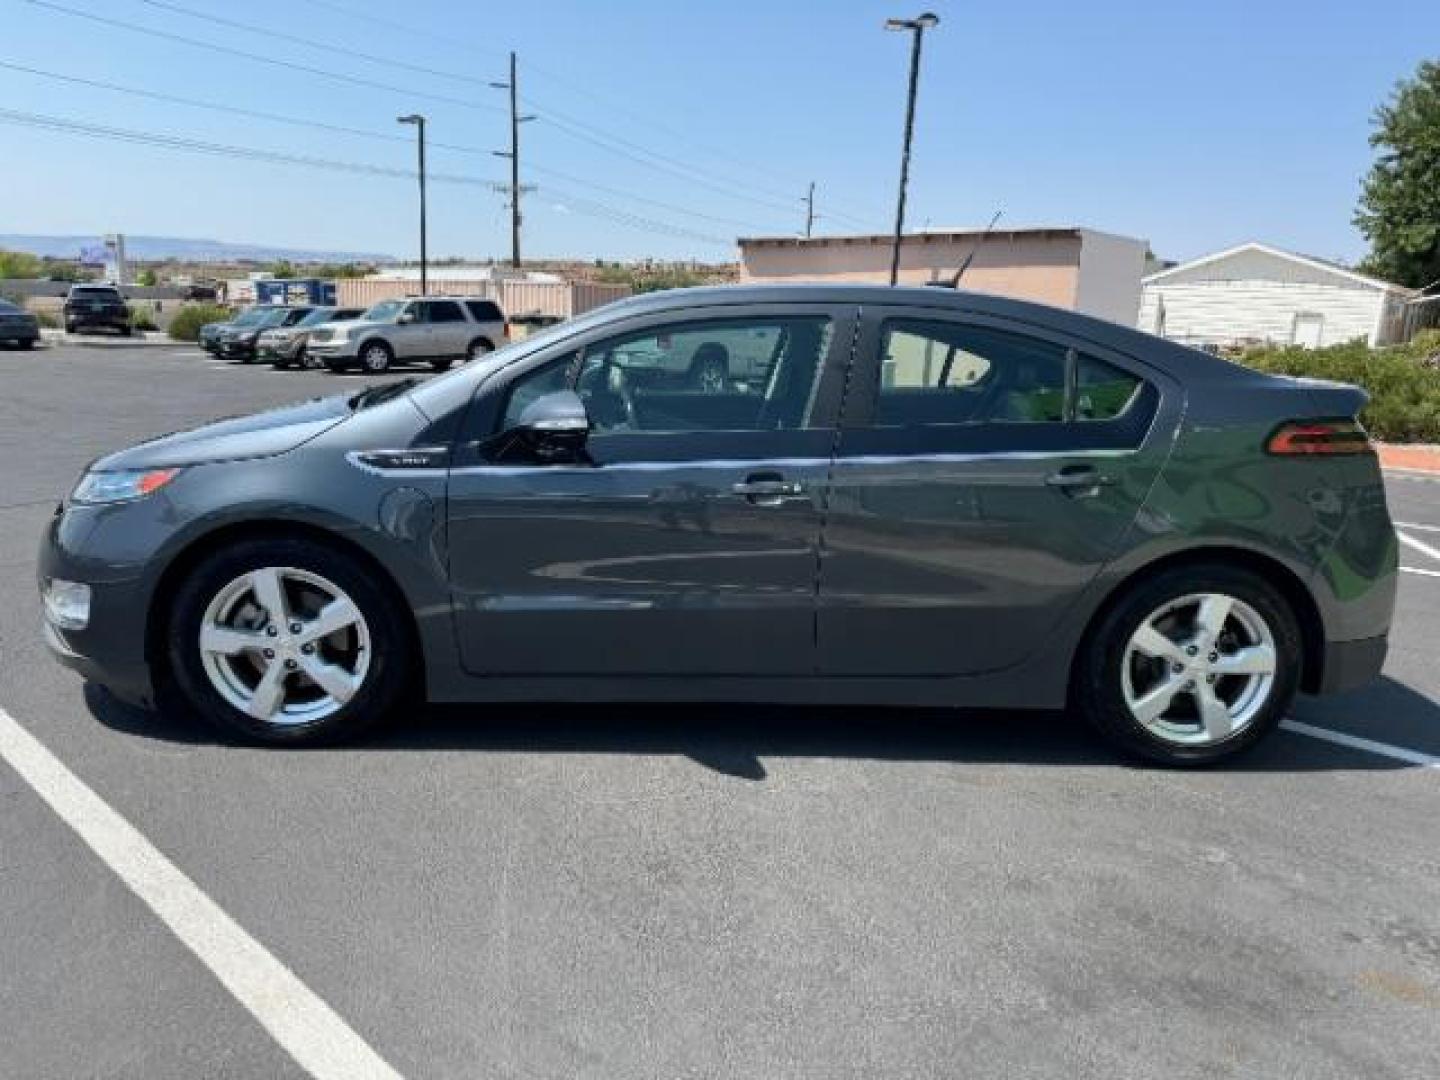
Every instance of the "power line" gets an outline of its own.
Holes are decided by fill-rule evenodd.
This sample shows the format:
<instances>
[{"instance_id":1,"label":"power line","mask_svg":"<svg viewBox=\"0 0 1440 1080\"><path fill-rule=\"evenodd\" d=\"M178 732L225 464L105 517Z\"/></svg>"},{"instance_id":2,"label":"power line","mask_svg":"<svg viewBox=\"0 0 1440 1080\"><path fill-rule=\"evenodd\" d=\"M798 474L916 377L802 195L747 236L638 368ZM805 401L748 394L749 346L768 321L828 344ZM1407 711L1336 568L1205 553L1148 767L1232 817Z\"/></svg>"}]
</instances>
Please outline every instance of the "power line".
<instances>
[{"instance_id":1,"label":"power line","mask_svg":"<svg viewBox=\"0 0 1440 1080\"><path fill-rule=\"evenodd\" d=\"M615 96L596 92L593 87L581 84L527 61L529 71L586 96L610 103L626 114L678 141L686 143L712 156L749 170L763 172L787 186L798 183L795 179L765 166L739 158L731 152L697 140L691 135L656 119L652 116L632 107ZM329 0L304 0L310 5L340 15L443 44L451 48L460 48L454 38L401 22L359 11ZM846 219L869 227L864 214L842 213L833 207L829 216ZM790 199L790 194L778 194L775 189L760 189L767 190L780 199ZM504 55L499 49L484 49L496 55ZM458 77L453 73L446 73L450 77Z\"/></svg>"},{"instance_id":2,"label":"power line","mask_svg":"<svg viewBox=\"0 0 1440 1080\"><path fill-rule=\"evenodd\" d=\"M92 137L218 156L390 178L416 179L416 171L359 162L347 161L202 140L171 134L116 127L63 117L4 109L0 109L0 122ZM435 174L430 178L441 182L483 187L495 191L503 190L504 185L498 181L455 174Z\"/></svg>"},{"instance_id":3,"label":"power line","mask_svg":"<svg viewBox=\"0 0 1440 1080\"><path fill-rule=\"evenodd\" d=\"M156 29L137 25L74 9L46 0L25 0L30 4L66 15L119 29L246 59L251 61L345 83L482 111L501 112L497 107L466 99L420 91L396 85L302 64Z\"/></svg>"},{"instance_id":4,"label":"power line","mask_svg":"<svg viewBox=\"0 0 1440 1080\"><path fill-rule=\"evenodd\" d=\"M526 98L526 103L545 111L561 131L601 146L600 140L607 140L656 160L648 161L629 155L633 161L681 176L689 182L698 182L716 192L740 198L775 209L785 206L791 196L751 183L719 178L713 179L706 173L697 181L697 169L687 163L650 149L620 136L610 135L580 119L543 106ZM487 85L486 81L466 74L420 65L356 50L259 25L192 9L168 0L138 0L147 6L225 27L323 51L329 54L339 53L368 62L477 85ZM828 216L864 228L870 225L863 219L832 209ZM767 195L777 201L768 203L754 197L734 193L747 188ZM476 102L461 102L445 96L419 95L480 108ZM29 0L34 3L80 15L46 0ZM400 25L371 16L363 16L366 20L393 27ZM361 84L400 90L370 80L366 80ZM256 56L239 50L225 49L250 58ZM581 134L579 129L587 129L594 134L588 136ZM748 169L755 166L730 158ZM335 5L321 4L333 10L344 11ZM269 62L278 62L271 58L259 58ZM662 170L656 162L669 166ZM301 67L305 72L319 70ZM281 62L286 66L296 67L288 62Z\"/></svg>"},{"instance_id":5,"label":"power line","mask_svg":"<svg viewBox=\"0 0 1440 1080\"><path fill-rule=\"evenodd\" d=\"M55 132L205 155L385 178L415 180L416 171L357 162L293 154L260 148L213 142L158 132L116 127L63 117L4 109L0 109L0 122ZM569 192L552 191L556 195L567 200L567 209L639 230L729 247L732 241L631 213ZM508 190L506 183L477 177L444 173L430 174L429 179L445 183L473 186L497 192Z\"/></svg>"},{"instance_id":6,"label":"power line","mask_svg":"<svg viewBox=\"0 0 1440 1080\"><path fill-rule=\"evenodd\" d=\"M0 59L0 68L40 78L199 109L253 118L300 128L307 128L392 143L410 144L413 140L406 136L240 107L228 104L45 70ZM711 223L732 226L740 230L758 231L754 222L706 213L689 207L601 184L590 179L530 162L527 167L533 171L577 184L589 189ZM458 153L488 157L493 152L481 147L435 141L426 133L428 149L442 149Z\"/></svg>"},{"instance_id":7,"label":"power line","mask_svg":"<svg viewBox=\"0 0 1440 1080\"><path fill-rule=\"evenodd\" d=\"M462 82L482 87L486 85L485 80L465 74L412 63L390 57L371 54L348 48L341 49L297 35L193 9L163 0L137 0L147 6L231 29L235 29L311 48L323 48L328 52L340 51L355 58L413 72Z\"/></svg>"}]
</instances>

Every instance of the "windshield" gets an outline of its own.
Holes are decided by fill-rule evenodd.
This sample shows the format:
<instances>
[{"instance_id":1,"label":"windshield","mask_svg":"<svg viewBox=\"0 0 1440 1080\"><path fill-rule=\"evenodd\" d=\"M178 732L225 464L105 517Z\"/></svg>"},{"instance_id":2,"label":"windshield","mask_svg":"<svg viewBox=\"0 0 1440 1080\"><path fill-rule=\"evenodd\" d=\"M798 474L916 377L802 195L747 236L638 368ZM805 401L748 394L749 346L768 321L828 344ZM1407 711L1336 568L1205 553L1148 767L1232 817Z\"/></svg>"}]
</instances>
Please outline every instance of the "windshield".
<instances>
[{"instance_id":1,"label":"windshield","mask_svg":"<svg viewBox=\"0 0 1440 1080\"><path fill-rule=\"evenodd\" d=\"M386 300L375 305L365 312L364 317L367 321L384 322L392 322L404 308L408 301L402 300Z\"/></svg>"},{"instance_id":2,"label":"windshield","mask_svg":"<svg viewBox=\"0 0 1440 1080\"><path fill-rule=\"evenodd\" d=\"M327 308L317 308L302 318L296 325L302 327L308 327L322 324L331 320L335 309Z\"/></svg>"},{"instance_id":3,"label":"windshield","mask_svg":"<svg viewBox=\"0 0 1440 1080\"><path fill-rule=\"evenodd\" d=\"M271 309L259 308L251 308L237 315L232 321L235 326L253 326L263 322L272 314Z\"/></svg>"}]
</instances>

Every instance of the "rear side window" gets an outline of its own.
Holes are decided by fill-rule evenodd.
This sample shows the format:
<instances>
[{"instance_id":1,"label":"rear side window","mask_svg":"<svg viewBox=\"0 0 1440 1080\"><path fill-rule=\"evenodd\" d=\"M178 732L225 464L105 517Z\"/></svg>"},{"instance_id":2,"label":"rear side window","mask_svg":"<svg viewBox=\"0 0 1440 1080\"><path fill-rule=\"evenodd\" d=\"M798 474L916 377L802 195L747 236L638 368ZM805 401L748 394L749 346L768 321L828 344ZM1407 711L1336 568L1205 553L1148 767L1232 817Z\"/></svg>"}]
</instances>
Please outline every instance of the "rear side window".
<instances>
[{"instance_id":1,"label":"rear side window","mask_svg":"<svg viewBox=\"0 0 1440 1080\"><path fill-rule=\"evenodd\" d=\"M428 310L427 318L429 322L436 323L457 322L464 321L464 316L458 303L451 301L432 301L425 305Z\"/></svg>"},{"instance_id":2,"label":"rear side window","mask_svg":"<svg viewBox=\"0 0 1440 1080\"><path fill-rule=\"evenodd\" d=\"M479 300L470 300L465 302L474 320L478 322L503 322L503 315L497 304L491 301Z\"/></svg>"},{"instance_id":3,"label":"rear side window","mask_svg":"<svg viewBox=\"0 0 1440 1080\"><path fill-rule=\"evenodd\" d=\"M998 422L1058 422L1064 419L1067 349L1050 343L980 327L937 321L893 320L883 327L879 394L876 402L875 425L880 426Z\"/></svg>"},{"instance_id":4,"label":"rear side window","mask_svg":"<svg viewBox=\"0 0 1440 1080\"><path fill-rule=\"evenodd\" d=\"M1142 383L1137 377L1087 355L1081 354L1076 365L1076 383L1074 401L1074 420L1107 420L1117 418L1125 412L1139 393Z\"/></svg>"},{"instance_id":5,"label":"rear side window","mask_svg":"<svg viewBox=\"0 0 1440 1080\"><path fill-rule=\"evenodd\" d=\"M1139 393L1141 380L1102 361L1056 343L992 328L944 321L891 320L882 329L880 378L873 424L878 427L996 423L1055 423L1118 418Z\"/></svg>"}]
</instances>

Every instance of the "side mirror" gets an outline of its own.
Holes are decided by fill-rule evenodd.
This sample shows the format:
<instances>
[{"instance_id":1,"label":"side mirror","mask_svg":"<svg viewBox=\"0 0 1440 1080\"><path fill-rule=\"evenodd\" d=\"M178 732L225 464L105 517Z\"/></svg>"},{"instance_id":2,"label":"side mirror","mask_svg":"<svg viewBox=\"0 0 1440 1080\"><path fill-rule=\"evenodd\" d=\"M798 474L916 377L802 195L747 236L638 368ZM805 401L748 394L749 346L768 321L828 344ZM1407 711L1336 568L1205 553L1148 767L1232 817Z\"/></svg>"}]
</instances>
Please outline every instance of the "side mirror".
<instances>
[{"instance_id":1,"label":"side mirror","mask_svg":"<svg viewBox=\"0 0 1440 1080\"><path fill-rule=\"evenodd\" d=\"M573 461L582 458L591 424L584 402L574 391L564 390L544 395L529 404L520 415L514 432L535 458L543 462Z\"/></svg>"}]
</instances>

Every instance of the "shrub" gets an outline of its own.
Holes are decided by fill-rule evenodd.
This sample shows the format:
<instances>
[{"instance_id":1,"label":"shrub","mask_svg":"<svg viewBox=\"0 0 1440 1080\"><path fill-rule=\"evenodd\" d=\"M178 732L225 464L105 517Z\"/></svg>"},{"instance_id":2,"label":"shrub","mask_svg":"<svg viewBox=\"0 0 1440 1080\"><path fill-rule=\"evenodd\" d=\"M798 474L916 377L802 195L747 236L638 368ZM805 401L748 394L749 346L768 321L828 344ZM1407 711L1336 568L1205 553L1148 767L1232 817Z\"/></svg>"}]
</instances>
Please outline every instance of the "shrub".
<instances>
[{"instance_id":1,"label":"shrub","mask_svg":"<svg viewBox=\"0 0 1440 1080\"><path fill-rule=\"evenodd\" d=\"M1255 349L1244 354L1238 361L1250 367L1277 374L1327 379L1360 385L1370 394L1370 400L1360 417L1373 437L1392 442L1440 442L1440 370L1424 362L1428 352L1434 352L1437 342L1420 336L1408 345L1373 350L1360 341L1314 350L1295 347Z\"/></svg>"},{"instance_id":2,"label":"shrub","mask_svg":"<svg viewBox=\"0 0 1440 1080\"><path fill-rule=\"evenodd\" d=\"M129 308L129 323L132 331L152 331L158 329L149 309L145 307L131 304Z\"/></svg>"},{"instance_id":3,"label":"shrub","mask_svg":"<svg viewBox=\"0 0 1440 1080\"><path fill-rule=\"evenodd\" d=\"M39 325L43 328L52 329L56 329L60 328L60 319L53 311L41 309L32 312L35 316Z\"/></svg>"},{"instance_id":4,"label":"shrub","mask_svg":"<svg viewBox=\"0 0 1440 1080\"><path fill-rule=\"evenodd\" d=\"M183 306L170 323L168 333L173 340L193 342L197 340L200 328L207 323L225 321L232 317L232 311L224 306L208 303L198 303Z\"/></svg>"}]
</instances>

